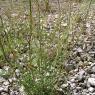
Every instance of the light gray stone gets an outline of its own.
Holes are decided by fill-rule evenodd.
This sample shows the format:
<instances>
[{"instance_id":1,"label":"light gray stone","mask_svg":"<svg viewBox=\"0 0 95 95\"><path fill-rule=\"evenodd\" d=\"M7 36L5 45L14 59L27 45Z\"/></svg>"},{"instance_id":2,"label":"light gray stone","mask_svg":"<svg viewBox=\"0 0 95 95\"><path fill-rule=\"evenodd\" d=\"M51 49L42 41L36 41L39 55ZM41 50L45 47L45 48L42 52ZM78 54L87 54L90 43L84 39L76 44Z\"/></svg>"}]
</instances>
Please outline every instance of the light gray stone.
<instances>
[{"instance_id":1,"label":"light gray stone","mask_svg":"<svg viewBox=\"0 0 95 95\"><path fill-rule=\"evenodd\" d=\"M95 86L95 78L88 78L87 84L88 88L90 86Z\"/></svg>"},{"instance_id":2,"label":"light gray stone","mask_svg":"<svg viewBox=\"0 0 95 95\"><path fill-rule=\"evenodd\" d=\"M83 81L84 80L85 72L84 70L80 70L77 76L77 80L79 81Z\"/></svg>"},{"instance_id":3,"label":"light gray stone","mask_svg":"<svg viewBox=\"0 0 95 95\"><path fill-rule=\"evenodd\" d=\"M8 83L10 82L6 81L2 83L5 85L5 86L10 84Z\"/></svg>"},{"instance_id":4,"label":"light gray stone","mask_svg":"<svg viewBox=\"0 0 95 95\"><path fill-rule=\"evenodd\" d=\"M93 92L94 92L95 89L93 87L90 87L89 86L88 91Z\"/></svg>"}]
</instances>

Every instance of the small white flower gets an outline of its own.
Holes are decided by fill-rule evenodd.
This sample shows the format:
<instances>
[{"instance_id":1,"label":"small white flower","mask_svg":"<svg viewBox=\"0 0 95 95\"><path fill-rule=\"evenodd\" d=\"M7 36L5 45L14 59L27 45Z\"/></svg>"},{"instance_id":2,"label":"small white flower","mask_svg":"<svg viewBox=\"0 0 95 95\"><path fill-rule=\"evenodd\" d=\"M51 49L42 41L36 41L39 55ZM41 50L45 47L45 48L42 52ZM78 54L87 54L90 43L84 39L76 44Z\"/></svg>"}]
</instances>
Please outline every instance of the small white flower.
<instances>
[{"instance_id":1,"label":"small white flower","mask_svg":"<svg viewBox=\"0 0 95 95\"><path fill-rule=\"evenodd\" d=\"M48 71L46 74L46 76L49 76L50 75Z\"/></svg>"},{"instance_id":2,"label":"small white flower","mask_svg":"<svg viewBox=\"0 0 95 95\"><path fill-rule=\"evenodd\" d=\"M67 23L62 22L61 25L65 27L67 26Z\"/></svg>"},{"instance_id":3,"label":"small white flower","mask_svg":"<svg viewBox=\"0 0 95 95\"><path fill-rule=\"evenodd\" d=\"M4 66L4 68L7 72L8 71L10 67L8 66Z\"/></svg>"},{"instance_id":4,"label":"small white flower","mask_svg":"<svg viewBox=\"0 0 95 95\"><path fill-rule=\"evenodd\" d=\"M22 92L24 91L24 86L22 86L18 89Z\"/></svg>"},{"instance_id":5,"label":"small white flower","mask_svg":"<svg viewBox=\"0 0 95 95\"><path fill-rule=\"evenodd\" d=\"M16 69L15 72L18 77L20 74L20 70L18 69Z\"/></svg>"},{"instance_id":6,"label":"small white flower","mask_svg":"<svg viewBox=\"0 0 95 95\"><path fill-rule=\"evenodd\" d=\"M41 79L36 78L35 81L36 82L37 82Z\"/></svg>"}]
</instances>

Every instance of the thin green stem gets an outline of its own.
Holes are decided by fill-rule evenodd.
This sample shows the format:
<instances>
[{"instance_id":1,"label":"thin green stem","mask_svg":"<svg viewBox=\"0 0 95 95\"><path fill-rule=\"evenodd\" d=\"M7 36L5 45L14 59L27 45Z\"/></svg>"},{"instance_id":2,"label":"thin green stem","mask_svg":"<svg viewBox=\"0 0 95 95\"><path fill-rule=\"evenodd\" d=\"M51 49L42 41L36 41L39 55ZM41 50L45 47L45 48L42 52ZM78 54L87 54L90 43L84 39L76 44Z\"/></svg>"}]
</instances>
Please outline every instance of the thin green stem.
<instances>
[{"instance_id":1,"label":"thin green stem","mask_svg":"<svg viewBox=\"0 0 95 95\"><path fill-rule=\"evenodd\" d=\"M31 42L33 30L33 26L31 25L33 25L33 21L32 10L32 2L33 1L29 0L29 9L30 13L29 17L30 15L29 21L30 19L30 25L29 23L30 27L30 30L28 42L29 46L29 55L30 65L32 61L31 54L32 56L31 51L31 43L33 42Z\"/></svg>"},{"instance_id":2,"label":"thin green stem","mask_svg":"<svg viewBox=\"0 0 95 95\"><path fill-rule=\"evenodd\" d=\"M91 5L93 0L90 0L87 10L85 17L85 20L86 22L89 14L90 8L91 10Z\"/></svg>"}]
</instances>

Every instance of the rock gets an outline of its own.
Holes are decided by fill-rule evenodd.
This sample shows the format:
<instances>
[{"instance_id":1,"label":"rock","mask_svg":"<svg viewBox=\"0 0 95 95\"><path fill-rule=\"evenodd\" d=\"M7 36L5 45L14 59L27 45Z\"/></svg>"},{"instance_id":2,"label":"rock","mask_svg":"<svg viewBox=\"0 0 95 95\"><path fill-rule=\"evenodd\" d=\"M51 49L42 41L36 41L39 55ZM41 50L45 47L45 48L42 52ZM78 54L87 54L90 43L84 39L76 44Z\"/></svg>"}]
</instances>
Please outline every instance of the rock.
<instances>
[{"instance_id":1,"label":"rock","mask_svg":"<svg viewBox=\"0 0 95 95\"><path fill-rule=\"evenodd\" d=\"M3 89L3 91L8 92L9 85L3 86L5 85L2 85Z\"/></svg>"},{"instance_id":2,"label":"rock","mask_svg":"<svg viewBox=\"0 0 95 95\"><path fill-rule=\"evenodd\" d=\"M12 83L13 82L12 78L10 78L8 79L9 83Z\"/></svg>"},{"instance_id":3,"label":"rock","mask_svg":"<svg viewBox=\"0 0 95 95\"><path fill-rule=\"evenodd\" d=\"M8 92L8 87L10 86L6 86L2 85L0 88L0 92Z\"/></svg>"},{"instance_id":4,"label":"rock","mask_svg":"<svg viewBox=\"0 0 95 95\"><path fill-rule=\"evenodd\" d=\"M77 91L79 91L83 88L80 87L76 87Z\"/></svg>"},{"instance_id":5,"label":"rock","mask_svg":"<svg viewBox=\"0 0 95 95\"><path fill-rule=\"evenodd\" d=\"M2 92L3 91L3 87L0 87L0 92Z\"/></svg>"},{"instance_id":6,"label":"rock","mask_svg":"<svg viewBox=\"0 0 95 95\"><path fill-rule=\"evenodd\" d=\"M17 69L15 71L17 77L21 76L20 75L20 71L21 70Z\"/></svg>"},{"instance_id":7,"label":"rock","mask_svg":"<svg viewBox=\"0 0 95 95\"><path fill-rule=\"evenodd\" d=\"M73 78L69 81L72 83L76 82L75 81L75 78Z\"/></svg>"},{"instance_id":8,"label":"rock","mask_svg":"<svg viewBox=\"0 0 95 95\"><path fill-rule=\"evenodd\" d=\"M87 85L89 87L90 87L94 86L95 88L95 78L88 78Z\"/></svg>"},{"instance_id":9,"label":"rock","mask_svg":"<svg viewBox=\"0 0 95 95\"><path fill-rule=\"evenodd\" d=\"M88 21L86 24L87 29L88 28L90 27L90 23Z\"/></svg>"},{"instance_id":10,"label":"rock","mask_svg":"<svg viewBox=\"0 0 95 95\"><path fill-rule=\"evenodd\" d=\"M76 88L76 84L75 83L71 83L71 85L70 83L71 89L75 89Z\"/></svg>"},{"instance_id":11,"label":"rock","mask_svg":"<svg viewBox=\"0 0 95 95\"><path fill-rule=\"evenodd\" d=\"M3 66L4 70L8 71L10 67L8 66L4 66L4 68Z\"/></svg>"},{"instance_id":12,"label":"rock","mask_svg":"<svg viewBox=\"0 0 95 95\"><path fill-rule=\"evenodd\" d=\"M90 64L93 66L89 66L89 68L87 70L88 73L91 74L95 74L95 64L93 65L94 64Z\"/></svg>"},{"instance_id":13,"label":"rock","mask_svg":"<svg viewBox=\"0 0 95 95\"><path fill-rule=\"evenodd\" d=\"M91 69L91 72L94 73L95 73L95 67L94 65Z\"/></svg>"},{"instance_id":14,"label":"rock","mask_svg":"<svg viewBox=\"0 0 95 95\"><path fill-rule=\"evenodd\" d=\"M80 48L81 47L77 48L77 52L82 53L84 51Z\"/></svg>"},{"instance_id":15,"label":"rock","mask_svg":"<svg viewBox=\"0 0 95 95\"><path fill-rule=\"evenodd\" d=\"M69 72L74 69L75 69L75 64L65 64L64 67L67 72Z\"/></svg>"},{"instance_id":16,"label":"rock","mask_svg":"<svg viewBox=\"0 0 95 95\"><path fill-rule=\"evenodd\" d=\"M21 95L19 91L12 91L11 90L10 95Z\"/></svg>"},{"instance_id":17,"label":"rock","mask_svg":"<svg viewBox=\"0 0 95 95\"><path fill-rule=\"evenodd\" d=\"M95 74L91 74L91 77L94 78L95 78Z\"/></svg>"},{"instance_id":18,"label":"rock","mask_svg":"<svg viewBox=\"0 0 95 95\"><path fill-rule=\"evenodd\" d=\"M89 86L88 91L93 92L94 92L95 89L93 87L90 87Z\"/></svg>"},{"instance_id":19,"label":"rock","mask_svg":"<svg viewBox=\"0 0 95 95\"><path fill-rule=\"evenodd\" d=\"M0 77L0 83L4 83L2 82L7 81L2 77Z\"/></svg>"},{"instance_id":20,"label":"rock","mask_svg":"<svg viewBox=\"0 0 95 95\"><path fill-rule=\"evenodd\" d=\"M5 86L9 85L9 83L10 82L6 81L3 83Z\"/></svg>"},{"instance_id":21,"label":"rock","mask_svg":"<svg viewBox=\"0 0 95 95\"><path fill-rule=\"evenodd\" d=\"M17 81L17 79L18 78L14 77L13 76L12 81Z\"/></svg>"},{"instance_id":22,"label":"rock","mask_svg":"<svg viewBox=\"0 0 95 95\"><path fill-rule=\"evenodd\" d=\"M8 93L3 92L2 91L0 95L8 95Z\"/></svg>"},{"instance_id":23,"label":"rock","mask_svg":"<svg viewBox=\"0 0 95 95\"><path fill-rule=\"evenodd\" d=\"M80 82L84 81L85 73L85 71L84 70L80 70L77 76L77 80Z\"/></svg>"},{"instance_id":24,"label":"rock","mask_svg":"<svg viewBox=\"0 0 95 95\"><path fill-rule=\"evenodd\" d=\"M61 88L67 88L68 86L68 84L63 84L62 83Z\"/></svg>"},{"instance_id":25,"label":"rock","mask_svg":"<svg viewBox=\"0 0 95 95\"><path fill-rule=\"evenodd\" d=\"M88 62L89 65L94 64L92 62Z\"/></svg>"}]
</instances>

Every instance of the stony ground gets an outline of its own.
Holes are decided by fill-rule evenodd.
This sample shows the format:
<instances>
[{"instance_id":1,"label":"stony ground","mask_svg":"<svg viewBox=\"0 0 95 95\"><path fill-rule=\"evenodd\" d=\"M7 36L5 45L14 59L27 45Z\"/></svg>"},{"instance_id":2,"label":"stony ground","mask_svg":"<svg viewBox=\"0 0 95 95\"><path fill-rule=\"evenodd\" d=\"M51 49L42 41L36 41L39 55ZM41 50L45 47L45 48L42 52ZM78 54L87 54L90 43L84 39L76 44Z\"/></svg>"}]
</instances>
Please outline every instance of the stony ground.
<instances>
[{"instance_id":1,"label":"stony ground","mask_svg":"<svg viewBox=\"0 0 95 95\"><path fill-rule=\"evenodd\" d=\"M75 41L74 46L71 51L72 52L69 58L66 63L67 64L63 64L63 66L68 73L67 81L64 83L62 82L58 87L58 89L57 89L60 94L58 95L95 95L95 14L94 7L92 7L92 11L90 13L89 18L86 23L84 23L85 28L85 32L80 35L78 42L76 42ZM2 76L0 76L0 95L25 95L24 91L24 87L22 86L18 86L17 81L18 81L17 76L18 78L20 73L18 68L17 70L16 68L15 72L14 76L13 76L10 78L3 76L6 75L9 71L10 67L9 66L5 66L2 68L0 68L0 74L2 74ZM66 90L70 92L69 93L65 92ZM62 77L60 81L64 80L63 79ZM57 14L53 15L56 16L56 15ZM51 16L50 14L49 17ZM75 11L75 8L74 9Z\"/></svg>"},{"instance_id":2,"label":"stony ground","mask_svg":"<svg viewBox=\"0 0 95 95\"><path fill-rule=\"evenodd\" d=\"M59 92L61 92L61 95L64 95L64 91L66 90L64 89L69 89L70 93L69 94L65 94L66 95L95 95L95 16L91 17L90 16L92 15L89 16L90 20L88 20L85 24L86 28L85 33L83 33L80 37L79 41L76 43L75 44L72 50L72 54L71 54L69 59L64 66L67 71L68 72L69 72L68 78L66 84L61 84L59 88ZM93 15L95 11L93 11L92 13Z\"/></svg>"}]
</instances>

